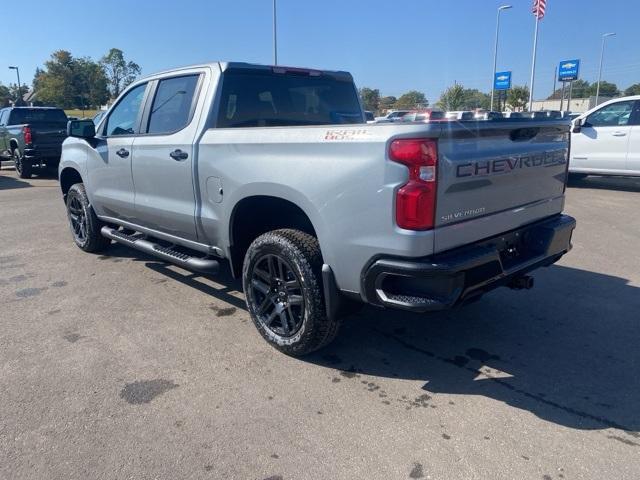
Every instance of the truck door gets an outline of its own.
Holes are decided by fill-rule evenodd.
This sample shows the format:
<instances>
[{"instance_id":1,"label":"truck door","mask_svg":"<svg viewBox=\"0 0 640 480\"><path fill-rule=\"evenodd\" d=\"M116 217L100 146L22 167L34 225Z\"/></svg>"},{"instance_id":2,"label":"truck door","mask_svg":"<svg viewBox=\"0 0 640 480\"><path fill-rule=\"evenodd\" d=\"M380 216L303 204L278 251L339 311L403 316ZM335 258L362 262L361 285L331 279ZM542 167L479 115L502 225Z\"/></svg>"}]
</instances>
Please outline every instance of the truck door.
<instances>
[{"instance_id":1,"label":"truck door","mask_svg":"<svg viewBox=\"0 0 640 480\"><path fill-rule=\"evenodd\" d=\"M133 156L132 173L135 186L135 206L138 223L145 227L182 238L193 240L197 240L195 217L196 206L193 177L194 142L198 127L197 115L196 111L199 87L205 74L202 70L153 81L143 119L141 135L136 138L133 145Z\"/></svg>"},{"instance_id":2,"label":"truck door","mask_svg":"<svg viewBox=\"0 0 640 480\"><path fill-rule=\"evenodd\" d=\"M634 101L622 101L609 104L592 113L586 118L586 122L579 133L572 134L571 141L571 166L575 168L583 168L593 170L596 174L598 170L605 171L616 171L625 169L627 152L631 130L630 120Z\"/></svg>"},{"instance_id":3,"label":"truck door","mask_svg":"<svg viewBox=\"0 0 640 480\"><path fill-rule=\"evenodd\" d=\"M135 215L134 202L134 187L131 174L132 146L135 136L138 132L142 111L143 102L148 84L144 83L134 87L125 94L111 110L98 137L94 146L88 150L87 162L89 190L91 194L91 202L98 215L116 218L127 221L132 221Z\"/></svg>"},{"instance_id":4,"label":"truck door","mask_svg":"<svg viewBox=\"0 0 640 480\"><path fill-rule=\"evenodd\" d=\"M632 115L632 124L629 141L626 170L630 171L637 175L640 175L640 100L636 100L634 108L634 111Z\"/></svg>"}]
</instances>

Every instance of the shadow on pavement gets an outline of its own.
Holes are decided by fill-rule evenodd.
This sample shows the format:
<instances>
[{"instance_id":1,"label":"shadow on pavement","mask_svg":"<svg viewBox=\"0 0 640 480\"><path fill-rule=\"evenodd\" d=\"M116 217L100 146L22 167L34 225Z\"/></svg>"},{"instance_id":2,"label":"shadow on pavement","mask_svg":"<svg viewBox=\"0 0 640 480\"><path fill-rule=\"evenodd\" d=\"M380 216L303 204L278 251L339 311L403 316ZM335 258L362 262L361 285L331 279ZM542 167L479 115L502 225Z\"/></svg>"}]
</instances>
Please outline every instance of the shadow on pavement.
<instances>
[{"instance_id":1,"label":"shadow on pavement","mask_svg":"<svg viewBox=\"0 0 640 480\"><path fill-rule=\"evenodd\" d=\"M240 299L230 293L237 292L242 292L242 284L240 280L233 278L226 261L221 262L220 274L210 277L197 273L184 270L139 251L113 242L108 250L97 258L107 261L114 261L115 259L126 258L136 261L144 262L146 267L203 293L214 297L242 310L247 310L243 299ZM221 288L211 285L211 280L222 287Z\"/></svg>"},{"instance_id":2,"label":"shadow on pavement","mask_svg":"<svg viewBox=\"0 0 640 480\"><path fill-rule=\"evenodd\" d=\"M501 288L487 295L479 302L447 312L421 315L366 307L346 319L336 341L324 349L300 360L342 371L344 378L353 378L360 374L424 382L423 392L484 396L530 412L549 422L576 429L602 429L613 428L624 430L630 438L615 439L640 447L640 347L640 289L622 278L557 265L536 272L536 288L525 292L516 292ZM221 288L212 285L208 277L174 268L149 256L119 245L112 245L104 258L125 257L144 262L148 268L241 309L246 309L243 300L231 294L242 290L240 281L232 278L224 262L220 276L210 278Z\"/></svg>"},{"instance_id":3,"label":"shadow on pavement","mask_svg":"<svg viewBox=\"0 0 640 480\"><path fill-rule=\"evenodd\" d=\"M593 189L597 189L632 192L640 192L640 177L624 177L602 176L589 176L582 179L570 179L568 183L569 188Z\"/></svg>"},{"instance_id":4,"label":"shadow on pavement","mask_svg":"<svg viewBox=\"0 0 640 480\"><path fill-rule=\"evenodd\" d=\"M537 287L527 292L515 292L504 289L497 290L476 303L447 313L419 315L366 308L346 322L335 343L303 360L357 374L424 381L423 390L427 392L484 396L530 412L547 421L577 429L596 429L617 428L628 432L632 444L640 446L640 348L640 288L632 286L624 279L562 266L553 266L536 274Z\"/></svg>"},{"instance_id":5,"label":"shadow on pavement","mask_svg":"<svg viewBox=\"0 0 640 480\"><path fill-rule=\"evenodd\" d=\"M20 179L13 175L6 175L5 173L9 171L14 171L13 166L11 169L3 168L0 174L0 190L5 190L21 188L27 188L32 186L26 181Z\"/></svg>"}]
</instances>

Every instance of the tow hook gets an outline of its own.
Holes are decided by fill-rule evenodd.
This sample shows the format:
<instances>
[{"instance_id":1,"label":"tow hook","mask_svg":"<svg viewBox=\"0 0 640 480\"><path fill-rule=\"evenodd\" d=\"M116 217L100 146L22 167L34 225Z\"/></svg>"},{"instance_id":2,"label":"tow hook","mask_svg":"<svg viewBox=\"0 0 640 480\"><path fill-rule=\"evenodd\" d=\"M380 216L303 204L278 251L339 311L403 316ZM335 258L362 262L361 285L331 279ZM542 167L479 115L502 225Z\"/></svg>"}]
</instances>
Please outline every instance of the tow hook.
<instances>
[{"instance_id":1,"label":"tow hook","mask_svg":"<svg viewBox=\"0 0 640 480\"><path fill-rule=\"evenodd\" d=\"M509 282L508 287L515 290L528 289L533 288L534 284L534 277L527 275L523 275L516 277Z\"/></svg>"}]
</instances>

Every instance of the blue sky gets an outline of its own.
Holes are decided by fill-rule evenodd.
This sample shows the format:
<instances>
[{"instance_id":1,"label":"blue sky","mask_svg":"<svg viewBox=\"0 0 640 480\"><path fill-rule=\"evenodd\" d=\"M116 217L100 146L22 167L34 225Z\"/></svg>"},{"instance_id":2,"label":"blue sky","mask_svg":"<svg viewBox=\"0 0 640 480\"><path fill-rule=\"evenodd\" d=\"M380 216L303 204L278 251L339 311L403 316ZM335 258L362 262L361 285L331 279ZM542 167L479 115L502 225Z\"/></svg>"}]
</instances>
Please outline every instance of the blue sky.
<instances>
[{"instance_id":1,"label":"blue sky","mask_svg":"<svg viewBox=\"0 0 640 480\"><path fill-rule=\"evenodd\" d=\"M534 18L530 12L531 0L496 1L492 0L278 0L279 64L351 71L359 87L379 88L384 95L398 95L410 89L422 90L431 101L437 100L442 90L456 80L467 88L490 89L496 8L508 2L514 7L502 14L498 70L512 70L514 84L529 83ZM78 2L74 0L28 0L28 27L4 34L0 57L0 83L15 82L15 72L7 69L8 65L19 64L23 82L30 84L36 67L43 64L54 49L67 49L77 56L90 56L97 60L111 47L120 48L147 73L171 67L212 60L232 60L272 64L271 14L272 0L110 0L106 2ZM548 0L547 16L541 21L535 91L537 97L547 96L552 91L554 70L560 60L580 58L582 62L581 77L589 81L596 80L602 33L613 31L618 36L608 39L603 77L623 88L640 81L640 37L639 32L640 0Z\"/></svg>"}]
</instances>

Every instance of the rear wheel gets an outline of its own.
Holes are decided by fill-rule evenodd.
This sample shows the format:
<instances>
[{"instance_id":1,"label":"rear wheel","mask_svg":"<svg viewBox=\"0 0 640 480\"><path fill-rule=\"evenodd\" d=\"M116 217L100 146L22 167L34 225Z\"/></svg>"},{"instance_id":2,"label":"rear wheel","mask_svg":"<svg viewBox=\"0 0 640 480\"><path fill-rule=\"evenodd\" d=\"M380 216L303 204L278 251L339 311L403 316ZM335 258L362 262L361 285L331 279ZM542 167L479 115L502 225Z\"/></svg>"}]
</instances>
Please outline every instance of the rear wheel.
<instances>
[{"instance_id":1,"label":"rear wheel","mask_svg":"<svg viewBox=\"0 0 640 480\"><path fill-rule=\"evenodd\" d=\"M99 252L105 249L112 241L106 238L101 235L100 230L104 224L97 218L88 198L83 184L79 183L72 185L67 194L66 201L67 212L74 241L78 247L87 252Z\"/></svg>"},{"instance_id":2,"label":"rear wheel","mask_svg":"<svg viewBox=\"0 0 640 480\"><path fill-rule=\"evenodd\" d=\"M263 234L252 243L246 254L243 267L243 285L249 312L256 327L265 340L274 347L287 354L295 356L305 355L330 343L336 336L339 325L337 318L330 320L326 315L321 278L322 258L317 238L298 230L282 229Z\"/></svg>"},{"instance_id":3,"label":"rear wheel","mask_svg":"<svg viewBox=\"0 0 640 480\"><path fill-rule=\"evenodd\" d=\"M30 160L26 159L22 153L21 153L19 148L15 148L13 151L13 159L15 166L20 178L27 179L31 178L32 174L32 165Z\"/></svg>"}]
</instances>

